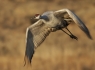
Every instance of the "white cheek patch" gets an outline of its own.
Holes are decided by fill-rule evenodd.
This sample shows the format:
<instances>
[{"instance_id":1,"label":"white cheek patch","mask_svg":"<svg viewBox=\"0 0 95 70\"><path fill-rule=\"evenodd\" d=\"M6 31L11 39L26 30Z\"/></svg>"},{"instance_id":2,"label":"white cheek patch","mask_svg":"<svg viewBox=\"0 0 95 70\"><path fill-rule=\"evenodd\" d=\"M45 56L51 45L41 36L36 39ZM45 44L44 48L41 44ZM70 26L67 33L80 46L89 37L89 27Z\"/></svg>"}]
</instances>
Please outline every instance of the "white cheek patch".
<instances>
[{"instance_id":1,"label":"white cheek patch","mask_svg":"<svg viewBox=\"0 0 95 70\"><path fill-rule=\"evenodd\" d=\"M35 19L39 19L40 18L40 14L38 17L37 15Z\"/></svg>"}]
</instances>

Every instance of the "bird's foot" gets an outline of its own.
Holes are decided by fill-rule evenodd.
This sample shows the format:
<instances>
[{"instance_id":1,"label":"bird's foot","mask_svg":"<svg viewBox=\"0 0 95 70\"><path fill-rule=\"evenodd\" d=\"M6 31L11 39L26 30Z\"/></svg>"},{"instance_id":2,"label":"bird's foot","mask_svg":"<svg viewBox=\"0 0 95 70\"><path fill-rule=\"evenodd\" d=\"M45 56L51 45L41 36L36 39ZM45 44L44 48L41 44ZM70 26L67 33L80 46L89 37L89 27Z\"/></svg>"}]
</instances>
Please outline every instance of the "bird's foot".
<instances>
[{"instance_id":1,"label":"bird's foot","mask_svg":"<svg viewBox=\"0 0 95 70\"><path fill-rule=\"evenodd\" d=\"M68 35L73 39L79 40L78 39L77 37L73 35Z\"/></svg>"}]
</instances>

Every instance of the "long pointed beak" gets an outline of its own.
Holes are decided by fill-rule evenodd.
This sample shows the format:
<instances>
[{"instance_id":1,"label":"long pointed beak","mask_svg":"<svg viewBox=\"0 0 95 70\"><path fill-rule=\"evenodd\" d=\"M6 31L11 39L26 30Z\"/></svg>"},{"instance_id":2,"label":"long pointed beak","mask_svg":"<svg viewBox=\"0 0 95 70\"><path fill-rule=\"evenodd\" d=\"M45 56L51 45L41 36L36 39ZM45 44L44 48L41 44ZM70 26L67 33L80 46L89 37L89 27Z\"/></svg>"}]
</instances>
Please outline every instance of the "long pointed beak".
<instances>
[{"instance_id":1,"label":"long pointed beak","mask_svg":"<svg viewBox=\"0 0 95 70\"><path fill-rule=\"evenodd\" d=\"M30 19L35 19L35 17L31 17Z\"/></svg>"}]
</instances>

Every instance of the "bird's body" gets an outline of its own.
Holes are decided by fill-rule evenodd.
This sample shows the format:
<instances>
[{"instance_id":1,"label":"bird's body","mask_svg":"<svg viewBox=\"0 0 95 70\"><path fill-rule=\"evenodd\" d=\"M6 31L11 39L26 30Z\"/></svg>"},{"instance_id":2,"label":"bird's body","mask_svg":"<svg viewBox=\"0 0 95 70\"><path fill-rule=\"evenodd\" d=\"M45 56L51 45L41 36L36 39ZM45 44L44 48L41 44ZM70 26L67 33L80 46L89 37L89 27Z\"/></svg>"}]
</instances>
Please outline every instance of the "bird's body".
<instances>
[{"instance_id":1,"label":"bird's body","mask_svg":"<svg viewBox=\"0 0 95 70\"><path fill-rule=\"evenodd\" d=\"M40 20L44 22L48 27L49 28L56 27L57 25L61 25L61 20L56 17L55 16L53 11L50 11L43 13L40 18Z\"/></svg>"},{"instance_id":2,"label":"bird's body","mask_svg":"<svg viewBox=\"0 0 95 70\"><path fill-rule=\"evenodd\" d=\"M27 28L26 35L26 47L25 58L25 62L30 63L31 63L31 60L33 56L35 50L45 39L50 33L51 32L53 32L57 30L61 30L63 28L67 28L67 27L70 23L75 22L81 29L82 30L86 33L86 34L91 40L91 36L87 28L84 24L74 13L67 9L61 9L63 10L54 11L50 11L46 12L41 15L37 15L35 18L39 20ZM77 39L77 37L75 37L71 32L71 35L68 35L72 38ZM66 17L63 15L67 14L68 16Z\"/></svg>"}]
</instances>

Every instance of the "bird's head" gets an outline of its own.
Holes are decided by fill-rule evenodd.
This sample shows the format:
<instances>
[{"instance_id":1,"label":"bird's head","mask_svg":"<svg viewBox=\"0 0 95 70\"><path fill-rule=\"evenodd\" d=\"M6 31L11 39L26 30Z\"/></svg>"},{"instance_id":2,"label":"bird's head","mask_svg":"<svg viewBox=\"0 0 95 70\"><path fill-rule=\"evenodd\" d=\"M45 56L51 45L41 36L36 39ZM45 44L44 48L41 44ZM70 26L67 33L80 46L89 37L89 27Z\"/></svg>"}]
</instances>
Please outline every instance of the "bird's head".
<instances>
[{"instance_id":1,"label":"bird's head","mask_svg":"<svg viewBox=\"0 0 95 70\"><path fill-rule=\"evenodd\" d=\"M40 19L41 15L39 14L35 14L34 19Z\"/></svg>"}]
</instances>

